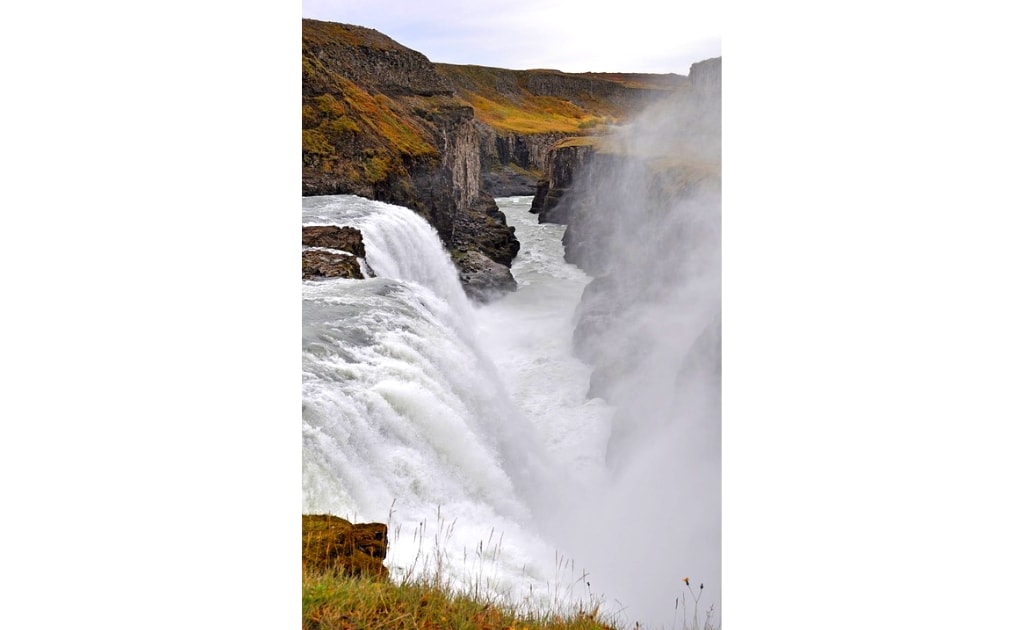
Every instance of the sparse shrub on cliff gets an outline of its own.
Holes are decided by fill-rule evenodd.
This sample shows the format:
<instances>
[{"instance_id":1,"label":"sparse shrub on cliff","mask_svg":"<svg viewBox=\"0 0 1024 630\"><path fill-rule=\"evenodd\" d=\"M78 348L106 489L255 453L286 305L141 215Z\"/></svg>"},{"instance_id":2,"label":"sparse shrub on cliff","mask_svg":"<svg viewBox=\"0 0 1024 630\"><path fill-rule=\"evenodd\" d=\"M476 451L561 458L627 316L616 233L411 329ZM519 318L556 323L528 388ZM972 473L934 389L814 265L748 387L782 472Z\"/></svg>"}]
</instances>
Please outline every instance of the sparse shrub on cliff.
<instances>
[{"instance_id":1,"label":"sparse shrub on cliff","mask_svg":"<svg viewBox=\"0 0 1024 630\"><path fill-rule=\"evenodd\" d=\"M375 151L371 150L367 150L366 157L361 164L365 181L372 183L379 183L385 181L391 168L391 162L389 157L385 154L379 154Z\"/></svg>"},{"instance_id":2,"label":"sparse shrub on cliff","mask_svg":"<svg viewBox=\"0 0 1024 630\"><path fill-rule=\"evenodd\" d=\"M340 103L330 94L323 94L311 99L317 111L321 114L321 118L344 115L347 111L345 107Z\"/></svg>"},{"instance_id":3,"label":"sparse shrub on cliff","mask_svg":"<svg viewBox=\"0 0 1024 630\"><path fill-rule=\"evenodd\" d=\"M335 154L334 148L320 131L315 129L303 129L302 135L303 165L320 166Z\"/></svg>"},{"instance_id":4,"label":"sparse shrub on cliff","mask_svg":"<svg viewBox=\"0 0 1024 630\"><path fill-rule=\"evenodd\" d=\"M355 133L359 131L359 126L350 118L346 116L342 116L338 118L327 122L324 126L325 129L335 134L350 133Z\"/></svg>"}]
</instances>

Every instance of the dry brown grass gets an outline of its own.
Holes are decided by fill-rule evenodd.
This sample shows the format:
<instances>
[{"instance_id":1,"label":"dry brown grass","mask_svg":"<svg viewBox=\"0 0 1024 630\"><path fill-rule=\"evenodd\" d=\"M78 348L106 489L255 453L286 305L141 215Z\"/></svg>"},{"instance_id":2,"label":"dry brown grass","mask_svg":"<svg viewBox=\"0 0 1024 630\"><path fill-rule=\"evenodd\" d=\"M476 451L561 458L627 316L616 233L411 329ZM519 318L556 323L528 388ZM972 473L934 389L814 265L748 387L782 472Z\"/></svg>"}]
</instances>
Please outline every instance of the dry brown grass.
<instances>
[{"instance_id":1,"label":"dry brown grass","mask_svg":"<svg viewBox=\"0 0 1024 630\"><path fill-rule=\"evenodd\" d=\"M308 630L385 628L408 630L435 630L452 628L486 630L527 629L572 630L615 630L613 626L603 623L597 610L582 610L568 616L509 608L486 597L473 597L458 592L449 586L429 580L410 581L401 583L383 582L364 578L342 577L328 573L315 574L305 573L303 577L303 628Z\"/></svg>"}]
</instances>

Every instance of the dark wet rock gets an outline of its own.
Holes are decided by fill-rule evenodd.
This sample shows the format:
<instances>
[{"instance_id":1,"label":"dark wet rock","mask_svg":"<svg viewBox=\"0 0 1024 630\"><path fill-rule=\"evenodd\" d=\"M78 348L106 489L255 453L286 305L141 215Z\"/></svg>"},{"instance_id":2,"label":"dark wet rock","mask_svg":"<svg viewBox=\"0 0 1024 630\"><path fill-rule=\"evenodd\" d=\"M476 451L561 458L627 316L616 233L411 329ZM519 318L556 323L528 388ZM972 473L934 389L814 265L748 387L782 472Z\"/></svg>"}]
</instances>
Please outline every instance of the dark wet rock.
<instances>
[{"instance_id":1,"label":"dark wet rock","mask_svg":"<svg viewBox=\"0 0 1024 630\"><path fill-rule=\"evenodd\" d=\"M536 193L530 211L538 214L538 221L542 223L551 223L568 224L569 220L564 208L559 206L563 197L571 188L577 173L581 172L595 151L591 144L571 144L567 146L557 146L552 149L548 157L545 176L538 183Z\"/></svg>"},{"instance_id":2,"label":"dark wet rock","mask_svg":"<svg viewBox=\"0 0 1024 630\"><path fill-rule=\"evenodd\" d=\"M482 174L484 190L495 197L526 196L531 196L535 194L538 176L507 165L503 165L494 168Z\"/></svg>"},{"instance_id":3,"label":"dark wet rock","mask_svg":"<svg viewBox=\"0 0 1024 630\"><path fill-rule=\"evenodd\" d=\"M506 217L493 201L477 203L467 212L456 217L453 244L453 256L458 266L458 252L475 250L503 266L510 267L520 248L520 243L515 237L515 228L507 225Z\"/></svg>"},{"instance_id":4,"label":"dark wet rock","mask_svg":"<svg viewBox=\"0 0 1024 630\"><path fill-rule=\"evenodd\" d=\"M497 298L509 292L514 292L517 286L509 268L494 261L476 251L458 252L453 257L459 270L460 279L467 296L476 301L485 303Z\"/></svg>"},{"instance_id":5,"label":"dark wet rock","mask_svg":"<svg viewBox=\"0 0 1024 630\"><path fill-rule=\"evenodd\" d=\"M319 249L305 249L302 253L302 279L325 278L334 278L365 279L360 268L358 258L350 254Z\"/></svg>"},{"instance_id":6,"label":"dark wet rock","mask_svg":"<svg viewBox=\"0 0 1024 630\"><path fill-rule=\"evenodd\" d=\"M302 226L302 243L304 247L302 254L302 279L323 278L336 278L365 279L360 263L367 269L371 278L374 274L365 261L366 254L362 234L359 230L350 226Z\"/></svg>"}]
</instances>

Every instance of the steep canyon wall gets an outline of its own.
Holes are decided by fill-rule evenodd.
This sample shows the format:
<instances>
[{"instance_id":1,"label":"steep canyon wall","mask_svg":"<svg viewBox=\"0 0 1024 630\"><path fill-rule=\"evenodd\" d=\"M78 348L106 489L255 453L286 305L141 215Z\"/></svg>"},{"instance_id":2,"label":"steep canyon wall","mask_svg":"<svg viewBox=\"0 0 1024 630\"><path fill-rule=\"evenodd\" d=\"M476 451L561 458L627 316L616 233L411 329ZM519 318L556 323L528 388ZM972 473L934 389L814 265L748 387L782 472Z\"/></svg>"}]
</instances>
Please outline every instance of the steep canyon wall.
<instances>
[{"instance_id":1,"label":"steep canyon wall","mask_svg":"<svg viewBox=\"0 0 1024 630\"><path fill-rule=\"evenodd\" d=\"M403 205L421 214L436 228L460 271L466 291L480 300L516 288L508 268L520 245L492 196L533 194L545 168L550 148L568 138L607 131L643 106L689 85L689 79L678 75L568 74L550 70L513 70L432 63L423 55L370 28L303 19L302 42L302 195L351 194Z\"/></svg>"}]
</instances>

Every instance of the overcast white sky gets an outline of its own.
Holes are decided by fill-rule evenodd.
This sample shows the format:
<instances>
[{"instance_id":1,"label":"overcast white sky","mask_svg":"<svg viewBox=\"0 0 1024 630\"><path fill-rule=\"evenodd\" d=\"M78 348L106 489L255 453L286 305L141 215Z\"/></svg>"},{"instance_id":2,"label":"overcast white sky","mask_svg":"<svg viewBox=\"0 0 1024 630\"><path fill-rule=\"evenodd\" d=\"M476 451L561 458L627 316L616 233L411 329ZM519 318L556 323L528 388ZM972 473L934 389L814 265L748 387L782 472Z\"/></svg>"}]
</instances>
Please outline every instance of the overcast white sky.
<instances>
[{"instance_id":1,"label":"overcast white sky","mask_svg":"<svg viewBox=\"0 0 1024 630\"><path fill-rule=\"evenodd\" d=\"M579 0L517 0L511 3L482 0L433 0L384 2L380 0L302 0L302 17L373 27L403 45L425 54L431 61L519 69L552 68L568 72L643 72L688 74L691 63L721 55L721 27L719 3L670 5L658 0L637 0L615 3L616 11L608 11L608 4Z\"/></svg>"}]
</instances>

